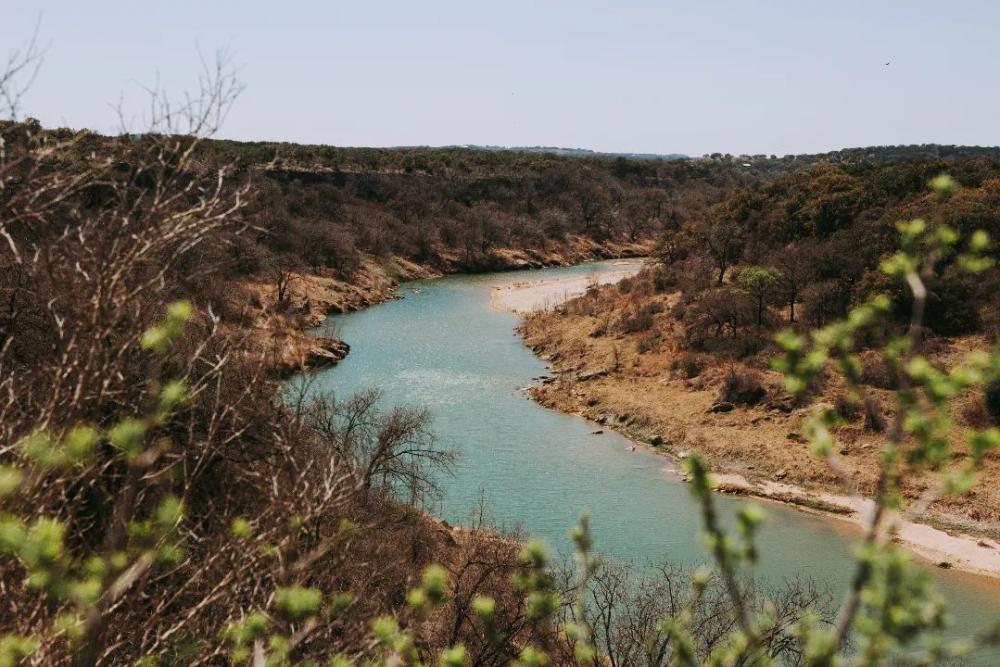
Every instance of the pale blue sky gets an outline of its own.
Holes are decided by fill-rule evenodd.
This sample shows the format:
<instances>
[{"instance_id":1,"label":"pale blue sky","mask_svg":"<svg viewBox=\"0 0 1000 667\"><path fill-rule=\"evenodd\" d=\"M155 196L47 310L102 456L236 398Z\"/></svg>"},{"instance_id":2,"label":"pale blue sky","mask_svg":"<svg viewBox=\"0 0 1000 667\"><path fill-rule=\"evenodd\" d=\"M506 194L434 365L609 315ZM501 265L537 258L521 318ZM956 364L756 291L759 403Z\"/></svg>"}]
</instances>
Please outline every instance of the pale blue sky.
<instances>
[{"instance_id":1,"label":"pale blue sky","mask_svg":"<svg viewBox=\"0 0 1000 667\"><path fill-rule=\"evenodd\" d=\"M0 54L24 41L41 15L41 37L48 49L43 71L26 101L26 111L47 123L111 130L115 122L108 103L139 98L134 81L160 80L173 91L188 88L198 75L197 43L208 52L227 45L236 55L246 88L223 129L223 137L351 145L478 144L573 146L607 151L773 153L809 152L864 145L931 142L1000 145L1000 3L987 1L736 1L502 2L233 0L112 1L0 0Z\"/></svg>"}]
</instances>

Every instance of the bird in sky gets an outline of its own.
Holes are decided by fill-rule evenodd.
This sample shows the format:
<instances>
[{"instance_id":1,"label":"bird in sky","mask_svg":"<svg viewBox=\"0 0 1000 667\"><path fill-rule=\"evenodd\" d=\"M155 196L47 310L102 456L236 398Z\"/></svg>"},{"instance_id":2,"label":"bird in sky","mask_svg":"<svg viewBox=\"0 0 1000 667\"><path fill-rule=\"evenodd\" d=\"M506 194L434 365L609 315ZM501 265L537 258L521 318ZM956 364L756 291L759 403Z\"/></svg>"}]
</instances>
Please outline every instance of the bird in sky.
<instances>
[{"instance_id":1,"label":"bird in sky","mask_svg":"<svg viewBox=\"0 0 1000 667\"><path fill-rule=\"evenodd\" d=\"M889 66L891 63L891 61L888 61L884 63L884 66Z\"/></svg>"}]
</instances>

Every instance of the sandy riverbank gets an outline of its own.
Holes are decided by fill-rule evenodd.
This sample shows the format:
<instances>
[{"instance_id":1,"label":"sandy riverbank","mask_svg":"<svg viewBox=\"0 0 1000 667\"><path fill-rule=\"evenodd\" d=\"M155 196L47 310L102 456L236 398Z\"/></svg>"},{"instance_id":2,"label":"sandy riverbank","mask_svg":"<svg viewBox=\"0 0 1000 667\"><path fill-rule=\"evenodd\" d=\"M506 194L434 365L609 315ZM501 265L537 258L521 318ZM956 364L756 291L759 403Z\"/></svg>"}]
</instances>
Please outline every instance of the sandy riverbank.
<instances>
[{"instance_id":1,"label":"sandy riverbank","mask_svg":"<svg viewBox=\"0 0 1000 667\"><path fill-rule=\"evenodd\" d=\"M913 553L934 565L994 578L1000 578L1000 542L994 539L946 531L926 524L900 518L895 521L894 539ZM715 471L713 476L719 489L725 492L750 495L793 506L799 509L862 526L872 509L873 502L863 497L853 497L772 480L751 480L741 475ZM490 295L493 307L523 314L548 309L584 292L595 279L591 276L576 276L567 278L518 282L496 286ZM600 278L600 284L616 282L639 271L640 266L628 266L619 271L605 273ZM531 391L532 396L549 407L572 412L577 406L548 401L537 391ZM599 428L614 428L635 441L635 435L613 423L602 423ZM651 450L677 461L677 452L669 452L663 447L649 446ZM562 375L572 381L572 373ZM591 416L578 411L585 419ZM640 440L635 442L648 446Z\"/></svg>"},{"instance_id":2,"label":"sandy riverbank","mask_svg":"<svg viewBox=\"0 0 1000 667\"><path fill-rule=\"evenodd\" d=\"M892 522L894 541L931 565L995 579L1000 583L1000 541L989 538L945 531L923 523L896 516ZM866 498L813 490L777 481L753 481L739 474L712 472L711 477L714 487L722 493L751 496L785 505L829 519L851 523L859 528L865 526L874 508L874 502ZM610 428L617 431L639 446L658 454L671 461L671 469L679 470L682 458L635 438L613 425L595 424L595 428Z\"/></svg>"},{"instance_id":3,"label":"sandy riverbank","mask_svg":"<svg viewBox=\"0 0 1000 667\"><path fill-rule=\"evenodd\" d=\"M1000 584L1000 542L989 538L952 533L921 523L893 515L891 522L893 540L931 565L996 579ZM859 529L866 526L874 507L874 502L866 498L813 490L777 481L752 481L741 475L730 473L711 473L713 487L725 494L751 496L784 505L789 505L801 511L854 525ZM644 442L636 440L623 433L637 446L662 456L671 462L669 469L687 481L682 469L683 459Z\"/></svg>"},{"instance_id":4,"label":"sandy riverbank","mask_svg":"<svg viewBox=\"0 0 1000 667\"><path fill-rule=\"evenodd\" d=\"M895 516L893 523L893 536L896 541L933 565L1000 579L1000 543L993 539L950 533L932 526ZM726 492L751 495L792 505L811 512L851 522L859 526L865 526L874 508L874 502L866 498L808 490L794 485L773 481L754 482L736 474L712 474L716 487Z\"/></svg>"},{"instance_id":5,"label":"sandy riverbank","mask_svg":"<svg viewBox=\"0 0 1000 667\"><path fill-rule=\"evenodd\" d=\"M638 273L644 266L643 259L630 259L626 260L616 260L612 263L618 268L608 272L556 278L520 281L495 285L491 293L491 304L494 308L522 314L551 308L570 299L585 293L590 286L614 283Z\"/></svg>"}]
</instances>

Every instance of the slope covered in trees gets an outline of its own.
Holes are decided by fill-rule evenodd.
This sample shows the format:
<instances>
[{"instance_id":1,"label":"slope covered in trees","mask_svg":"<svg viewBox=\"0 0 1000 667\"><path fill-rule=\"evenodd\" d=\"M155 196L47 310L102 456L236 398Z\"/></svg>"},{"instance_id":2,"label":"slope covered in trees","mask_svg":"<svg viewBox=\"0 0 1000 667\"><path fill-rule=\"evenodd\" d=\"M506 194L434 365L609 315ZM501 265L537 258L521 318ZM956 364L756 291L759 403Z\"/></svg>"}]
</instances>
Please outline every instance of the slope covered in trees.
<instances>
[{"instance_id":1,"label":"slope covered in trees","mask_svg":"<svg viewBox=\"0 0 1000 667\"><path fill-rule=\"evenodd\" d=\"M477 522L459 531L422 513L454 458L436 444L426 413L417 406L381 407L377 391L344 398L294 392L273 377L275 357L253 342L259 322L238 307L243 292L259 298L254 317L271 317L272 332L301 326L295 290L322 271L336 271L344 291L361 275L315 260L297 234L325 225L325 205L358 206L342 233L364 233L369 216L383 215L404 224L388 205L356 194L366 175L315 179L213 161L211 147L195 136L167 133L109 138L65 131L48 132L31 122L0 125L3 141L0 267L0 553L0 661L4 664L265 664L301 664L338 655L334 664L375 659L389 665L440 654L445 664L505 665L539 645L559 664L573 664L576 643L554 623L570 613L561 596L575 585L539 553ZM680 600L632 598L625 569L596 575L594 583L612 597L602 631L606 650L625 657L644 649L636 631L650 631L649 616L678 613ZM444 179L430 182L455 217L432 217L434 224L466 225L472 204L449 198L450 188L506 205L511 212L535 210L491 181ZM710 632L696 640L702 652L714 649L735 622L720 581L712 581L704 594L712 605L695 616ZM826 598L807 583L771 593L747 584L747 604L762 606L766 595L785 601L781 618L787 625ZM604 173L588 231L583 213L573 229L601 250L613 204L611 185L625 182ZM385 253L361 240L366 264L403 260L409 246L377 222L392 244ZM563 182L547 172L524 179L517 197ZM687 575L665 568L659 591L685 590ZM428 265L453 270L468 265L448 265L449 245L435 245ZM389 189L420 181L371 172L371 181ZM777 654L794 653L782 631L766 641ZM253 293L254 280L274 282L271 292Z\"/></svg>"},{"instance_id":2,"label":"slope covered in trees","mask_svg":"<svg viewBox=\"0 0 1000 667\"><path fill-rule=\"evenodd\" d=\"M900 384L891 362L873 350L909 327L914 300L910 286L892 275L894 256L902 249L898 221L918 219L930 235L947 236L955 249L933 253L924 281L921 330L926 353L936 369L951 369L964 351L990 349L1000 340L1000 272L995 268L996 246L990 246L983 271L971 274L963 250L1000 235L1000 163L994 159L919 159L892 163L815 164L756 187L734 191L721 202L663 233L657 252L659 263L644 273L615 287L601 287L555 311L530 317L523 328L530 346L557 359L575 393L556 383L537 391L545 403L614 423L644 439L655 438L673 452L701 451L716 468L759 480L780 480L813 489L837 490L845 475L862 492L874 494L882 461L880 447L893 420L879 413ZM851 339L865 401L841 381L826 373L815 376L804 396L791 396L770 366L781 351L775 341L779 331L807 332L849 317L852 310L884 294L892 305L883 328ZM933 506L937 521L963 529L996 535L1000 499L988 475L969 496L942 498ZM802 417L815 405L832 407L838 416L837 432L846 439L836 467L816 463L802 430ZM1000 383L990 379L954 401L958 422L969 427L992 427L1000 421ZM957 190L945 199L927 187L946 173L953 177ZM909 479L904 493L915 499L929 482L919 475ZM968 455L968 445L951 435L958 461ZM608 374L586 382L575 381L576 374L591 376L599 369ZM984 463L993 472L1000 464L994 453Z\"/></svg>"},{"instance_id":3,"label":"slope covered in trees","mask_svg":"<svg viewBox=\"0 0 1000 667\"><path fill-rule=\"evenodd\" d=\"M681 308L693 307L689 321L693 347L713 348L731 343L752 345L755 332L773 330L775 324L804 322L816 326L845 315L849 307L882 289L896 292L900 317L908 310L908 302L900 288L889 283L880 269L880 261L898 248L897 220L933 216L938 224L950 226L964 243L979 229L995 238L1000 231L1000 215L997 205L1000 188L1000 162L991 159L955 160L919 160L890 165L814 166L780 178L764 187L736 192L703 215L666 234L660 253L664 261L663 280L673 280L684 295ZM998 323L994 299L998 276L994 270L972 279L942 259L942 275L931 284L927 326L936 333L947 336L983 332L996 336ZM929 181L947 171L963 188L945 203L936 202L926 188ZM763 266L772 271L774 279L763 296L746 284L749 272L759 272ZM759 295L773 308L768 328L745 311ZM753 350L729 350L740 356ZM709 304L719 300L719 309Z\"/></svg>"}]
</instances>

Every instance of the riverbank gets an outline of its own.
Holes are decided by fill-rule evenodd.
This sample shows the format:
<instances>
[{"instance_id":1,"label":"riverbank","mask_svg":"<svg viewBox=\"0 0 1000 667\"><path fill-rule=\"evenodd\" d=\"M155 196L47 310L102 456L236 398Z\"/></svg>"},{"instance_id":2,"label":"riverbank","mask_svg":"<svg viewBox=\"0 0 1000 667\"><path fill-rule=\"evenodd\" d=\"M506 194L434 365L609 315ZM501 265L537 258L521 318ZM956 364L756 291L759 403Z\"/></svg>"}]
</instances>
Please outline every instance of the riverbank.
<instances>
[{"instance_id":1,"label":"riverbank","mask_svg":"<svg viewBox=\"0 0 1000 667\"><path fill-rule=\"evenodd\" d=\"M531 250L496 248L484 255L468 258L455 254L441 253L433 263L419 263L395 256L385 258L365 257L353 275L346 279L329 270L317 269L288 270L282 277L282 299L278 299L279 273L275 272L249 277L239 282L239 292L230 308L239 312L244 324L238 331L248 352L263 356L275 375L283 378L304 370L333 366L346 357L350 349L335 330L317 332L331 314L353 312L400 297L395 289L401 282L431 278L449 274L512 271L564 266L616 258L644 257L650 252L651 242L622 243L616 242L596 243L588 238L573 236L562 243ZM623 269L618 279L639 270L639 264L625 262L629 269ZM566 286L572 293L581 293L585 288L574 285Z\"/></svg>"},{"instance_id":2,"label":"riverbank","mask_svg":"<svg viewBox=\"0 0 1000 667\"><path fill-rule=\"evenodd\" d=\"M571 282L555 281L515 284L493 292L492 305L528 316L520 331L529 347L549 363L555 374L528 391L543 406L584 417L595 423L595 432L609 427L678 463L695 450L709 462L718 489L724 493L756 496L862 526L874 505L868 498L839 493L838 478L810 453L801 429L809 408L733 409L726 412L712 412L716 399L707 377L696 383L674 379L665 358L654 368L636 363L629 339L591 335L598 323L584 315L553 311L557 305L577 295L586 278L576 278ZM933 565L1000 579L1000 542L995 521L980 521L938 510L916 520L898 517L893 539ZM861 466L873 467L879 451L875 445L853 436L840 452L843 458L865 459Z\"/></svg>"},{"instance_id":3,"label":"riverbank","mask_svg":"<svg viewBox=\"0 0 1000 667\"><path fill-rule=\"evenodd\" d=\"M497 309L522 314L548 309L584 293L593 286L615 283L639 272L645 264L642 258L614 262L622 267L610 272L584 276L577 276L539 280L528 280L494 287L490 294L491 305Z\"/></svg>"}]
</instances>

